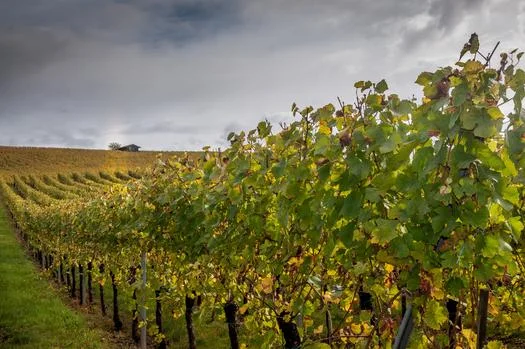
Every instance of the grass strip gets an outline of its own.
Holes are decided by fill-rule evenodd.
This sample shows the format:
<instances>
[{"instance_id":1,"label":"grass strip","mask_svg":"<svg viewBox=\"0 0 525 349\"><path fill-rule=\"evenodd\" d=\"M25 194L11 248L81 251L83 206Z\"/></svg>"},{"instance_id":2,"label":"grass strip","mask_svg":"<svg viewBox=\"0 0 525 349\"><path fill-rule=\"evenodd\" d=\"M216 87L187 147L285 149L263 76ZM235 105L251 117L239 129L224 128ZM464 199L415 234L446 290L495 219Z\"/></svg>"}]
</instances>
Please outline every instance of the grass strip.
<instances>
[{"instance_id":1,"label":"grass strip","mask_svg":"<svg viewBox=\"0 0 525 349\"><path fill-rule=\"evenodd\" d=\"M93 349L109 347L102 343L101 339L104 335L100 330L90 329L83 317L67 307L45 277L41 276L35 265L28 260L22 248L16 239L6 215L5 208L0 204L0 348L93 348Z\"/></svg>"}]
</instances>

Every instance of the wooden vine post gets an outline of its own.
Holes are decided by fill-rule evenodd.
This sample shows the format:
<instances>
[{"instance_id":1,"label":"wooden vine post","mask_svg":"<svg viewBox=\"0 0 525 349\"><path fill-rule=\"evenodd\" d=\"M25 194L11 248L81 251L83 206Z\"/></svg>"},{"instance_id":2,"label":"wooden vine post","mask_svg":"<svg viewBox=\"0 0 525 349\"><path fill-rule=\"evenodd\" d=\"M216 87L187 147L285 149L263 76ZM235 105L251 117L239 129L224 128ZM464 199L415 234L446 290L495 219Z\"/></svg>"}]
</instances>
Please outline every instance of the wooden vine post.
<instances>
[{"instance_id":1,"label":"wooden vine post","mask_svg":"<svg viewBox=\"0 0 525 349\"><path fill-rule=\"evenodd\" d=\"M477 336L477 342L476 349L482 349L486 341L487 333L487 325L488 305L489 291L486 289L481 289L479 294L478 313Z\"/></svg>"}]
</instances>

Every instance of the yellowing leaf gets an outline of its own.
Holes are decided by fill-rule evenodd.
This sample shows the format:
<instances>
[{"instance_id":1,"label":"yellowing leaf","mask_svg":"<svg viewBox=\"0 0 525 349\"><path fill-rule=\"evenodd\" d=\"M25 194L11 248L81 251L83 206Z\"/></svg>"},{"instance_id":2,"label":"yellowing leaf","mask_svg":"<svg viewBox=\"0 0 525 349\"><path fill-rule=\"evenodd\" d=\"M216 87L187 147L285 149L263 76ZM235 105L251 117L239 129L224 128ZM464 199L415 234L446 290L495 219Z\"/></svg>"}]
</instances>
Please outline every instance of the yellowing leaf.
<instances>
[{"instance_id":1,"label":"yellowing leaf","mask_svg":"<svg viewBox=\"0 0 525 349\"><path fill-rule=\"evenodd\" d=\"M332 269L331 269L327 271L327 275L329 276L333 276L337 275L337 271Z\"/></svg>"},{"instance_id":2,"label":"yellowing leaf","mask_svg":"<svg viewBox=\"0 0 525 349\"><path fill-rule=\"evenodd\" d=\"M465 63L464 70L467 73L476 73L483 70L484 68L483 64L481 62L473 60L470 60Z\"/></svg>"},{"instance_id":3,"label":"yellowing leaf","mask_svg":"<svg viewBox=\"0 0 525 349\"><path fill-rule=\"evenodd\" d=\"M307 349L331 349L331 346L325 343L313 343L315 344L308 345L303 348Z\"/></svg>"},{"instance_id":4,"label":"yellowing leaf","mask_svg":"<svg viewBox=\"0 0 525 349\"><path fill-rule=\"evenodd\" d=\"M332 300L331 294L329 292L325 292L323 295L323 298L326 303L331 302Z\"/></svg>"},{"instance_id":5,"label":"yellowing leaf","mask_svg":"<svg viewBox=\"0 0 525 349\"><path fill-rule=\"evenodd\" d=\"M438 300L443 300L445 295L442 289L441 289L434 287L431 292L432 297Z\"/></svg>"},{"instance_id":6,"label":"yellowing leaf","mask_svg":"<svg viewBox=\"0 0 525 349\"><path fill-rule=\"evenodd\" d=\"M248 309L248 305L246 304L242 305L240 308L239 306L239 310L238 310L241 315L245 313L246 313L247 309Z\"/></svg>"},{"instance_id":7,"label":"yellowing leaf","mask_svg":"<svg viewBox=\"0 0 525 349\"><path fill-rule=\"evenodd\" d=\"M506 348L506 347L502 342L498 341L491 341L487 343L487 349L502 349Z\"/></svg>"},{"instance_id":8,"label":"yellowing leaf","mask_svg":"<svg viewBox=\"0 0 525 349\"><path fill-rule=\"evenodd\" d=\"M476 334L473 330L464 328L465 329L462 329L461 333L466 341L467 341L468 347L469 348L475 348L476 346L477 335Z\"/></svg>"},{"instance_id":9,"label":"yellowing leaf","mask_svg":"<svg viewBox=\"0 0 525 349\"><path fill-rule=\"evenodd\" d=\"M394 266L390 264L386 263L384 266L385 270L387 273L391 273L394 269Z\"/></svg>"},{"instance_id":10,"label":"yellowing leaf","mask_svg":"<svg viewBox=\"0 0 525 349\"><path fill-rule=\"evenodd\" d=\"M313 321L311 317L306 317L306 315L303 319L303 323L305 327L309 327L313 326Z\"/></svg>"},{"instance_id":11,"label":"yellowing leaf","mask_svg":"<svg viewBox=\"0 0 525 349\"><path fill-rule=\"evenodd\" d=\"M332 132L331 128L326 125L325 123L321 123L321 125L319 127L319 132L326 135L330 135Z\"/></svg>"},{"instance_id":12,"label":"yellowing leaf","mask_svg":"<svg viewBox=\"0 0 525 349\"><path fill-rule=\"evenodd\" d=\"M317 334L321 334L323 332L324 326L322 325L320 325L312 331L314 332L312 333Z\"/></svg>"},{"instance_id":13,"label":"yellowing leaf","mask_svg":"<svg viewBox=\"0 0 525 349\"><path fill-rule=\"evenodd\" d=\"M263 279L262 278L261 285L260 283L263 292L267 294L269 294L272 292L273 288L273 280L271 277L267 277Z\"/></svg>"},{"instance_id":14,"label":"yellowing leaf","mask_svg":"<svg viewBox=\"0 0 525 349\"><path fill-rule=\"evenodd\" d=\"M491 107L487 109L487 113L491 116L491 118L495 119L499 119L504 117L504 115L498 107Z\"/></svg>"},{"instance_id":15,"label":"yellowing leaf","mask_svg":"<svg viewBox=\"0 0 525 349\"><path fill-rule=\"evenodd\" d=\"M293 257L289 259L288 264L291 266L297 266L297 267L301 265L304 261L304 259L302 258Z\"/></svg>"},{"instance_id":16,"label":"yellowing leaf","mask_svg":"<svg viewBox=\"0 0 525 349\"><path fill-rule=\"evenodd\" d=\"M354 334L359 334L363 332L363 329L360 324L358 324L352 323L350 327L351 327L351 332Z\"/></svg>"}]
</instances>

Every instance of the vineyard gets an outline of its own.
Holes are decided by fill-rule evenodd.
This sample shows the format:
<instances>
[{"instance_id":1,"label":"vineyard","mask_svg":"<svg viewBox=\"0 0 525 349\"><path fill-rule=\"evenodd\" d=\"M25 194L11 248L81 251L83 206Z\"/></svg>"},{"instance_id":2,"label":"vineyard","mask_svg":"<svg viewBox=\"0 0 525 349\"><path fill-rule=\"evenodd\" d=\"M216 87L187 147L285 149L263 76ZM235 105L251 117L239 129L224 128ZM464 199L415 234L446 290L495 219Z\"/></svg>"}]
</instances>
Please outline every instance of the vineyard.
<instances>
[{"instance_id":1,"label":"vineyard","mask_svg":"<svg viewBox=\"0 0 525 349\"><path fill-rule=\"evenodd\" d=\"M122 296L131 300L132 336L137 343L147 340L164 349L173 341L164 329L174 321L185 322L188 348L196 349L199 333L194 329L194 314L223 323L230 348L391 348L407 311L413 319L408 348L479 348L488 341L488 348L503 348L510 339L525 335L525 243L524 230L525 190L525 71L518 67L522 52L501 53L498 60L480 52L476 35L471 36L455 66L421 73L415 82L423 88L423 100L406 100L388 92L387 82L358 81L355 85L357 96L354 103L301 108L292 105L295 120L276 131L264 120L249 132L231 133L228 137L231 146L223 152L204 152L202 156L160 161L149 172L104 171L56 175L46 174L4 176L0 191L25 244L41 264L83 304L92 302L97 288L101 313L112 316L115 329L122 329ZM480 319L486 310L487 331Z\"/></svg>"},{"instance_id":2,"label":"vineyard","mask_svg":"<svg viewBox=\"0 0 525 349\"><path fill-rule=\"evenodd\" d=\"M57 148L19 147L12 147L0 146L0 177L6 177L22 173L36 175L55 175L59 172L63 173L82 172L91 172L96 173L100 171L111 172L133 170L139 168L146 168L151 166L159 156L163 161L169 157L182 156L185 152L176 152L170 151L161 153L153 151L127 152L121 151L111 151L87 149ZM200 152L189 152L189 156L194 157L198 157Z\"/></svg>"}]
</instances>

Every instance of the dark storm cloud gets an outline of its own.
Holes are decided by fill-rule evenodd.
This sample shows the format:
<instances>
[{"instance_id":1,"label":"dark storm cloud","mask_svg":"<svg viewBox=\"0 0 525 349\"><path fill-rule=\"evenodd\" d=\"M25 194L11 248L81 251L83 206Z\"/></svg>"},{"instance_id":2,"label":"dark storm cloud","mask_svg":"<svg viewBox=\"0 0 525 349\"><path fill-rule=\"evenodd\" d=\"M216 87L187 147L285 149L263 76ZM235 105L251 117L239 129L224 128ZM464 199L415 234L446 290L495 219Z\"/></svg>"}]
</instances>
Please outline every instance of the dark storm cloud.
<instances>
[{"instance_id":1,"label":"dark storm cloud","mask_svg":"<svg viewBox=\"0 0 525 349\"><path fill-rule=\"evenodd\" d=\"M189 0L172 3L168 3L163 6L161 11L156 11L160 14L164 16L165 21L161 21L157 28L157 32L152 33L161 41L164 40L178 42L186 42L206 37L236 26L240 21L238 10L239 8L236 1L223 1L215 0L211 1L193 0Z\"/></svg>"},{"instance_id":2,"label":"dark storm cloud","mask_svg":"<svg viewBox=\"0 0 525 349\"><path fill-rule=\"evenodd\" d=\"M289 106L294 101L302 105L324 105L339 96L352 102L354 81L362 79L378 80L386 78L394 92L408 97L419 91L412 83L418 72L454 62L460 49L472 32L477 31L483 44L491 47L500 39L504 48L522 45L525 40L525 6L523 2L508 0L401 0L397 1L297 0L196 0L52 0L36 2L28 0L5 0L0 3L0 128L8 133L24 135L11 141L0 135L0 143L78 146L105 148L109 142L136 143L148 149L197 149L207 144L224 147L228 132L254 128L258 121L267 118L275 125L290 119Z\"/></svg>"},{"instance_id":3,"label":"dark storm cloud","mask_svg":"<svg viewBox=\"0 0 525 349\"><path fill-rule=\"evenodd\" d=\"M22 76L35 74L40 70L48 63L60 59L61 54L68 45L68 38L52 30L43 28L21 27L11 27L0 30L0 88L5 87L12 81L17 80Z\"/></svg>"},{"instance_id":4,"label":"dark storm cloud","mask_svg":"<svg viewBox=\"0 0 525 349\"><path fill-rule=\"evenodd\" d=\"M89 45L95 42L108 45L136 44L148 47L154 43L165 42L175 43L179 41L184 42L216 34L222 30L231 27L238 22L237 7L234 1L191 1L187 0L171 1L114 1L91 0L45 1L35 5L33 1L5 0L0 3L0 83L7 84L13 75L34 73L35 69L41 69L51 61L67 58L69 53L74 54L76 48L84 43Z\"/></svg>"}]
</instances>

